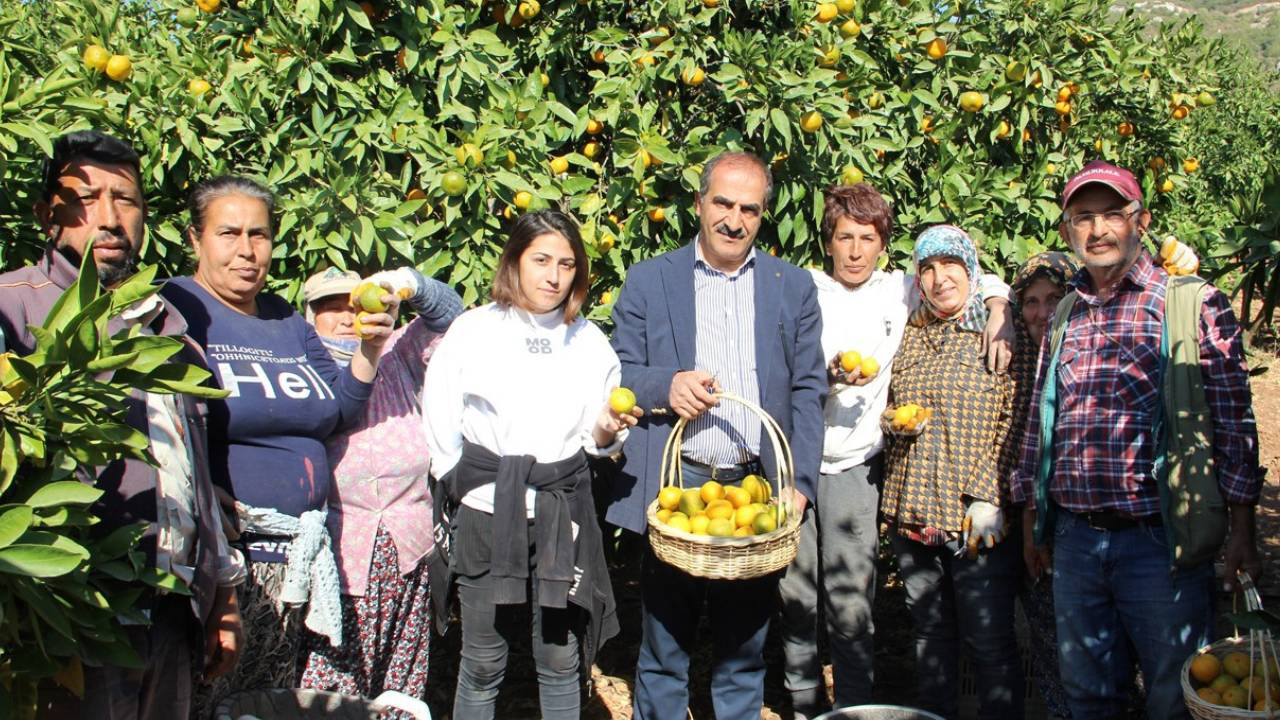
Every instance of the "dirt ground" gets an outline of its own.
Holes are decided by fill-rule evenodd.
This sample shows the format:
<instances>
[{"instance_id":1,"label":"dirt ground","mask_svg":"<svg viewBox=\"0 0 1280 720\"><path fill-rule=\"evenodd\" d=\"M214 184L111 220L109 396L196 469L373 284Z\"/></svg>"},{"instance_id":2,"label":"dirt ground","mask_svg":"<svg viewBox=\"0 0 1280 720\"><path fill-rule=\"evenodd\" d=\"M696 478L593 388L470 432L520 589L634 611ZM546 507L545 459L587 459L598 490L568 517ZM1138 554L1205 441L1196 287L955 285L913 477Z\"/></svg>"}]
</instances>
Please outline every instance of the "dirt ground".
<instances>
[{"instance_id":1,"label":"dirt ground","mask_svg":"<svg viewBox=\"0 0 1280 720\"><path fill-rule=\"evenodd\" d=\"M1265 573L1260 585L1266 605L1273 610L1280 608L1280 338L1270 334L1256 338L1249 359L1255 414L1258 424L1262 465L1269 471L1258 513L1258 535ZM585 703L583 717L587 720L631 720L631 687L640 639L640 611L638 573L640 547L634 545L616 550L612 573L622 631L604 647L592 671L593 691ZM900 581L894 573L891 558L883 554L880 569L881 586L875 602L876 646L876 698L880 702L910 704L914 694L914 663L912 657L911 626ZM514 720L538 717L537 683L527 646L513 648L508 674L500 694L497 717ZM456 677L460 633L455 622L447 635L434 644L431 663L432 689L430 701L434 718L449 719ZM762 720L790 719L782 678L781 648L774 630L766 647L767 675ZM694 720L713 718L707 682L710 668L709 646L693 659L690 717ZM1224 595L1218 598L1220 610L1230 611L1231 599Z\"/></svg>"}]
</instances>

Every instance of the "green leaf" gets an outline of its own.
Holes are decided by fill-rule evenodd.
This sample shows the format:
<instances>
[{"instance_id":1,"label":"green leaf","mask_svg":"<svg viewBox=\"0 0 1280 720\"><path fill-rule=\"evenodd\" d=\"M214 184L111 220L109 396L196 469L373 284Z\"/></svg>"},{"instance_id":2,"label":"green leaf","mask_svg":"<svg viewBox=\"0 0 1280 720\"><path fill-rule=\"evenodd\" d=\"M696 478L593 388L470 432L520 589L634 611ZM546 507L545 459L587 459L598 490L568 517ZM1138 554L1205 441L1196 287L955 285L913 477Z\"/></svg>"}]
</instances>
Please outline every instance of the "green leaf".
<instances>
[{"instance_id":1,"label":"green leaf","mask_svg":"<svg viewBox=\"0 0 1280 720\"><path fill-rule=\"evenodd\" d=\"M154 282L159 266L155 265L150 265L139 270L126 281L111 291L111 314L115 315L120 311L157 292L160 288Z\"/></svg>"},{"instance_id":2,"label":"green leaf","mask_svg":"<svg viewBox=\"0 0 1280 720\"><path fill-rule=\"evenodd\" d=\"M147 585L165 590L173 594L190 595L192 590L177 576L154 567L145 567L139 574L139 579Z\"/></svg>"},{"instance_id":3,"label":"green leaf","mask_svg":"<svg viewBox=\"0 0 1280 720\"><path fill-rule=\"evenodd\" d=\"M53 509L43 509L34 520L34 524L44 527L88 527L96 524L101 521L87 509L64 506L60 506Z\"/></svg>"},{"instance_id":4,"label":"green leaf","mask_svg":"<svg viewBox=\"0 0 1280 720\"><path fill-rule=\"evenodd\" d=\"M31 577L54 577L67 574L79 566L83 559L80 554L66 549L44 545L22 544L14 544L0 549L0 572Z\"/></svg>"},{"instance_id":5,"label":"green leaf","mask_svg":"<svg viewBox=\"0 0 1280 720\"><path fill-rule=\"evenodd\" d=\"M26 500L26 504L33 508L48 507L59 505L88 505L98 500L102 495L104 491L77 481L61 481L47 484L37 490Z\"/></svg>"},{"instance_id":6,"label":"green leaf","mask_svg":"<svg viewBox=\"0 0 1280 720\"><path fill-rule=\"evenodd\" d=\"M0 494L4 493L9 487L15 477L19 464L17 453L19 444L13 436L13 428L4 428L3 441L3 446L0 450Z\"/></svg>"},{"instance_id":7,"label":"green leaf","mask_svg":"<svg viewBox=\"0 0 1280 720\"><path fill-rule=\"evenodd\" d=\"M113 352L118 354L137 353L137 358L128 366L130 371L136 373L146 373L160 366L169 360L182 349L184 343L176 338L171 337L148 335L140 335L119 341L113 346Z\"/></svg>"},{"instance_id":8,"label":"green leaf","mask_svg":"<svg viewBox=\"0 0 1280 720\"><path fill-rule=\"evenodd\" d=\"M128 352L130 353L117 354L96 359L89 362L85 365L85 370L90 373L109 372L133 363L138 359L138 352Z\"/></svg>"},{"instance_id":9,"label":"green leaf","mask_svg":"<svg viewBox=\"0 0 1280 720\"><path fill-rule=\"evenodd\" d=\"M95 565L107 560L112 560L125 554L145 535L147 528L146 523L138 523L120 527L93 544L90 548Z\"/></svg>"},{"instance_id":10,"label":"green leaf","mask_svg":"<svg viewBox=\"0 0 1280 720\"><path fill-rule=\"evenodd\" d=\"M0 510L0 548L8 546L17 540L31 525L33 512L29 506L7 506L7 509Z\"/></svg>"},{"instance_id":11,"label":"green leaf","mask_svg":"<svg viewBox=\"0 0 1280 720\"><path fill-rule=\"evenodd\" d=\"M90 552L83 546L65 535L50 531L42 530L32 530L23 535L21 544L46 546L77 555L82 560L89 560Z\"/></svg>"},{"instance_id":12,"label":"green leaf","mask_svg":"<svg viewBox=\"0 0 1280 720\"><path fill-rule=\"evenodd\" d=\"M1226 618L1233 626L1250 630L1267 631L1274 633L1280 632L1280 617L1266 610L1255 610L1246 612L1226 614Z\"/></svg>"},{"instance_id":13,"label":"green leaf","mask_svg":"<svg viewBox=\"0 0 1280 720\"><path fill-rule=\"evenodd\" d=\"M785 147L790 147L791 143L791 122L784 111L780 108L774 107L769 110L770 123L778 133L782 136Z\"/></svg>"}]
</instances>

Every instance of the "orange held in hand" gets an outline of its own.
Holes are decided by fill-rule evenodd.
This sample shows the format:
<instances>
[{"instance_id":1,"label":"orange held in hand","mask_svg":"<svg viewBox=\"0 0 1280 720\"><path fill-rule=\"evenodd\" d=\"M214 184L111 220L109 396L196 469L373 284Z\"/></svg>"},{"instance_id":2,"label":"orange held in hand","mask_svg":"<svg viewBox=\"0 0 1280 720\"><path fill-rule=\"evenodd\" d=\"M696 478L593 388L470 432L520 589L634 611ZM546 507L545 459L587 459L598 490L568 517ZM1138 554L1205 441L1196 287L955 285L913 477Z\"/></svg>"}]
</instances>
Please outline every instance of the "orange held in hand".
<instances>
[{"instance_id":1,"label":"orange held in hand","mask_svg":"<svg viewBox=\"0 0 1280 720\"><path fill-rule=\"evenodd\" d=\"M873 378L878 374L880 367L874 357L868 356L863 358L860 364L860 372L862 377L867 378Z\"/></svg>"},{"instance_id":2,"label":"orange held in hand","mask_svg":"<svg viewBox=\"0 0 1280 720\"><path fill-rule=\"evenodd\" d=\"M627 388L623 387L617 387L611 393L609 397L609 404L611 409L620 415L623 415L631 413L636 404L636 398L634 392Z\"/></svg>"},{"instance_id":3,"label":"orange held in hand","mask_svg":"<svg viewBox=\"0 0 1280 720\"><path fill-rule=\"evenodd\" d=\"M367 313L379 313L387 311L387 306L380 300L386 292L382 287L370 282L363 282L352 291L350 298L351 305Z\"/></svg>"},{"instance_id":4,"label":"orange held in hand","mask_svg":"<svg viewBox=\"0 0 1280 720\"><path fill-rule=\"evenodd\" d=\"M883 417L888 426L885 430L904 435L914 435L923 429L924 424L932 414L931 410L912 403L908 403L893 409L886 410Z\"/></svg>"},{"instance_id":5,"label":"orange held in hand","mask_svg":"<svg viewBox=\"0 0 1280 720\"><path fill-rule=\"evenodd\" d=\"M354 321L354 329L358 336L363 340L368 340L372 338L372 334L366 332L363 323L364 320L370 313L362 311L357 313L357 315Z\"/></svg>"},{"instance_id":6,"label":"orange held in hand","mask_svg":"<svg viewBox=\"0 0 1280 720\"><path fill-rule=\"evenodd\" d=\"M841 368L846 372L851 372L861 367L863 360L861 354L857 351L847 351L840 354L840 360Z\"/></svg>"}]
</instances>

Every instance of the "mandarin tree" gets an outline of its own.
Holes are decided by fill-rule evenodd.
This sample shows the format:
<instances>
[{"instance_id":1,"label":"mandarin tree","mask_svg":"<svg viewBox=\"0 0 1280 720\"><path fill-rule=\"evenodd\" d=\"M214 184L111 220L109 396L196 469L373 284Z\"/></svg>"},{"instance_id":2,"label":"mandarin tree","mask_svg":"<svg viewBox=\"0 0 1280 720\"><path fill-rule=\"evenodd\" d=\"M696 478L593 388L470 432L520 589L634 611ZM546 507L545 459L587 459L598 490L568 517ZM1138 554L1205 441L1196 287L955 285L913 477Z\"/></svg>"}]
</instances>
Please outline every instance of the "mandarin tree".
<instances>
[{"instance_id":1,"label":"mandarin tree","mask_svg":"<svg viewBox=\"0 0 1280 720\"><path fill-rule=\"evenodd\" d=\"M328 264L364 270L409 262L458 286L468 303L483 300L508 220L524 210L559 206L579 219L592 256L594 299L611 298L630 264L691 239L697 228L690 201L704 161L725 147L753 150L773 166L776 195L761 246L800 264L818 262L821 190L846 178L865 178L893 200L899 221L892 254L901 263L915 230L943 220L965 226L983 243L984 263L1001 274L1029 254L1056 243L1057 194L1067 175L1097 156L1135 168L1165 230L1175 228L1204 251L1230 215L1229 198L1255 188L1277 151L1275 84L1187 24L1152 33L1134 14L1111 15L1101 0L949 2L874 0L828 5L770 0L556 1L533 3L348 0L138 0L122 3L43 0L0 6L0 165L4 266L27 263L43 245L27 211L50 136L72 127L98 126L132 139L143 152L152 215L145 259L168 273L188 272L181 201L190 182L221 172L247 172L273 187L282 198L271 286L295 299L305 275ZM84 59L94 45L130 60L130 74L116 81ZM1192 155L1202 163L1194 174L1182 169ZM590 317L603 318L608 309L597 301Z\"/></svg>"}]
</instances>

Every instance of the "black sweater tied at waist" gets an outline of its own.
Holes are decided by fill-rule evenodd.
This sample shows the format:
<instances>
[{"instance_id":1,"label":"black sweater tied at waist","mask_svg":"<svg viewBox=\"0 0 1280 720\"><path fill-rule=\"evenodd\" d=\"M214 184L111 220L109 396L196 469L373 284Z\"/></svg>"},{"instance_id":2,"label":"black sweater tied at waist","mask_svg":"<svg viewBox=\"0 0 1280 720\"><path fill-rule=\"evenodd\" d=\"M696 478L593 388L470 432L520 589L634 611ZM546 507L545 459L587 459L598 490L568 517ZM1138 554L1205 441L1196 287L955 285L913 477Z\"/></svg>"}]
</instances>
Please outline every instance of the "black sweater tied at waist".
<instances>
[{"instance_id":1,"label":"black sweater tied at waist","mask_svg":"<svg viewBox=\"0 0 1280 720\"><path fill-rule=\"evenodd\" d=\"M531 565L537 582L536 607L565 608L571 603L589 614L588 633L583 646L589 663L599 645L618 632L614 600L603 550L603 539L596 519L591 487L591 473L583 451L553 463L539 463L531 456L500 456L474 443L465 442L462 456L455 468L442 479L434 494L438 553L432 560L432 594L438 628L444 633L448 617L447 597L455 574L473 575L483 571L490 574L496 604L522 604L527 601ZM452 547L441 529L448 530L449 516L469 492L490 483L494 483L494 504L487 567L464 547ZM531 525L527 517L526 490L529 486L535 490L535 515Z\"/></svg>"}]
</instances>

